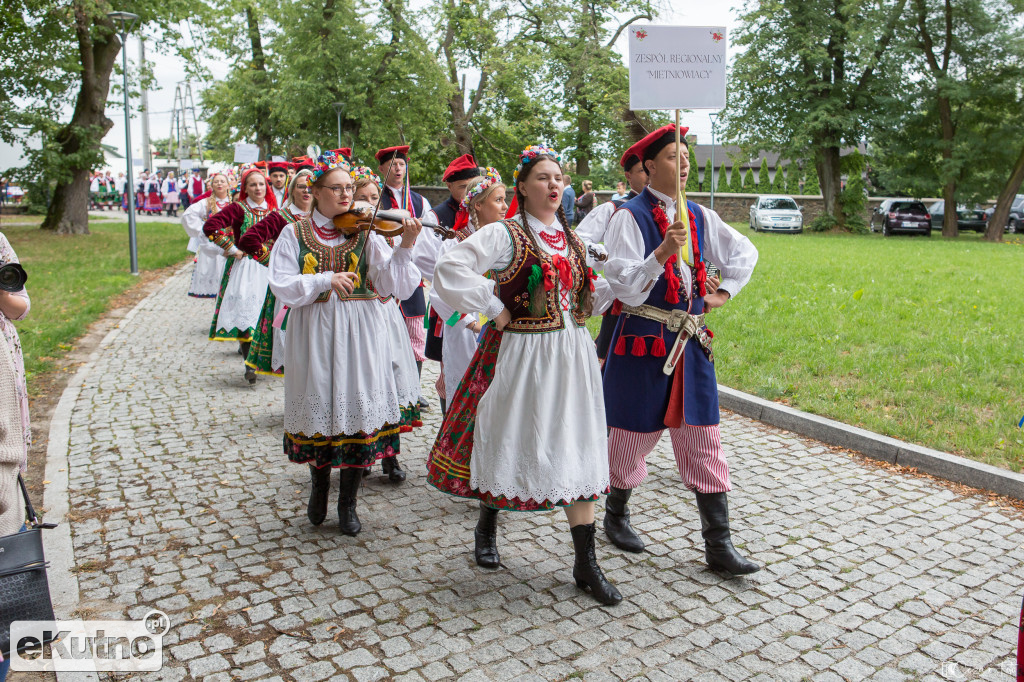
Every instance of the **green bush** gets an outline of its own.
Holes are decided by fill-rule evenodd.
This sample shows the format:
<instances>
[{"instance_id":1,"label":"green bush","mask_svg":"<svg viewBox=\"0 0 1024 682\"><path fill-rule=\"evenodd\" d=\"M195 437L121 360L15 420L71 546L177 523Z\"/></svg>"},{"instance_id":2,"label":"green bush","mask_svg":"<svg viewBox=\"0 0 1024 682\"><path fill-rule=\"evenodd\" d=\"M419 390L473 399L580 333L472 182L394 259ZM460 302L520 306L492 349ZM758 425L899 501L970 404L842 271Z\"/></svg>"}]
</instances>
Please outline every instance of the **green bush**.
<instances>
[{"instance_id":1,"label":"green bush","mask_svg":"<svg viewBox=\"0 0 1024 682\"><path fill-rule=\"evenodd\" d=\"M787 175L786 193L793 195L798 195L802 193L800 188L801 168L790 166Z\"/></svg>"},{"instance_id":2,"label":"green bush","mask_svg":"<svg viewBox=\"0 0 1024 682\"><path fill-rule=\"evenodd\" d=\"M754 193L756 190L754 175L752 169L748 168L743 178L742 189L742 193Z\"/></svg>"},{"instance_id":3,"label":"green bush","mask_svg":"<svg viewBox=\"0 0 1024 682\"><path fill-rule=\"evenodd\" d=\"M839 198L840 206L847 227L851 232L867 233L868 227L864 217L867 201L863 173L865 166L864 158L857 150L841 159L841 170L847 177L847 183Z\"/></svg>"},{"instance_id":4,"label":"green bush","mask_svg":"<svg viewBox=\"0 0 1024 682\"><path fill-rule=\"evenodd\" d=\"M787 191L787 185L783 167L779 166L776 170L775 177L771 186L771 192L775 194L785 194Z\"/></svg>"},{"instance_id":5,"label":"green bush","mask_svg":"<svg viewBox=\"0 0 1024 682\"><path fill-rule=\"evenodd\" d=\"M703 180L701 183L701 191L708 192L711 190L712 182L712 167L710 159L708 159L705 164Z\"/></svg>"},{"instance_id":6,"label":"green bush","mask_svg":"<svg viewBox=\"0 0 1024 682\"><path fill-rule=\"evenodd\" d=\"M699 171L695 163L696 156L692 144L689 148L689 157L691 164L685 188L685 193L690 193L699 191Z\"/></svg>"},{"instance_id":7,"label":"green bush","mask_svg":"<svg viewBox=\"0 0 1024 682\"><path fill-rule=\"evenodd\" d=\"M742 193L743 189L741 173L739 167L735 165L731 168L729 186L729 191L733 193Z\"/></svg>"},{"instance_id":8,"label":"green bush","mask_svg":"<svg viewBox=\"0 0 1024 682\"><path fill-rule=\"evenodd\" d=\"M807 173L802 194L814 196L821 194L820 186L817 174L816 169L810 168Z\"/></svg>"},{"instance_id":9,"label":"green bush","mask_svg":"<svg viewBox=\"0 0 1024 682\"><path fill-rule=\"evenodd\" d=\"M771 182L768 167L767 159L763 157L760 167L756 187L758 194L767 194L771 193Z\"/></svg>"},{"instance_id":10,"label":"green bush","mask_svg":"<svg viewBox=\"0 0 1024 682\"><path fill-rule=\"evenodd\" d=\"M730 179L724 163L723 163L719 170L718 177L718 183L716 189L716 191L723 193L730 192Z\"/></svg>"}]
</instances>

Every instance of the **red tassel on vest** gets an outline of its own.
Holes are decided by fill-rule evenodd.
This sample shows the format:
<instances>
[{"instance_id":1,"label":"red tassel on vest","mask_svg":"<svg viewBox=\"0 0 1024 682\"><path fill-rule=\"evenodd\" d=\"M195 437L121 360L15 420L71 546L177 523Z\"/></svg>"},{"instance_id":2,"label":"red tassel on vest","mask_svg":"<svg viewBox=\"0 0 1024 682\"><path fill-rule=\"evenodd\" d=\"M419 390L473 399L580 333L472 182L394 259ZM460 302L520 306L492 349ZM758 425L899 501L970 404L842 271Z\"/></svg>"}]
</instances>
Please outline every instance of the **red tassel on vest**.
<instances>
[{"instance_id":1,"label":"red tassel on vest","mask_svg":"<svg viewBox=\"0 0 1024 682\"><path fill-rule=\"evenodd\" d=\"M646 345L644 338L640 336L636 336L633 343L631 353L634 356L642 356L646 355L647 350Z\"/></svg>"},{"instance_id":2,"label":"red tassel on vest","mask_svg":"<svg viewBox=\"0 0 1024 682\"><path fill-rule=\"evenodd\" d=\"M620 335L615 345L614 354L619 355L625 355L626 351L626 344L624 336Z\"/></svg>"}]
</instances>

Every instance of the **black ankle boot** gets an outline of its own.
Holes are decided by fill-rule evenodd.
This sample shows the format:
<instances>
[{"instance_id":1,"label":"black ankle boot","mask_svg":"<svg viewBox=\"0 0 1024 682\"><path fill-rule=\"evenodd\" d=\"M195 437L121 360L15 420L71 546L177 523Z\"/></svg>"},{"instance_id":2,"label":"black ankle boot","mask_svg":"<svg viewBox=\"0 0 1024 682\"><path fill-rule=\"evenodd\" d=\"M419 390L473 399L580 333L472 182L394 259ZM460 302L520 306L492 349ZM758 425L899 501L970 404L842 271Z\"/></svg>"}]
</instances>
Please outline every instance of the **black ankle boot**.
<instances>
[{"instance_id":1,"label":"black ankle boot","mask_svg":"<svg viewBox=\"0 0 1024 682\"><path fill-rule=\"evenodd\" d=\"M487 506L481 503L479 521L474 531L475 543L475 558L478 565L485 568L498 568L500 564L500 559L496 543L498 510Z\"/></svg>"},{"instance_id":2,"label":"black ankle boot","mask_svg":"<svg viewBox=\"0 0 1024 682\"><path fill-rule=\"evenodd\" d=\"M338 505L339 527L342 534L350 536L356 536L361 531L361 524L356 512L356 506L359 487L362 481L362 469L352 467L346 467L341 469L341 475Z\"/></svg>"},{"instance_id":3,"label":"black ankle boot","mask_svg":"<svg viewBox=\"0 0 1024 682\"><path fill-rule=\"evenodd\" d=\"M742 557L732 545L730 531L727 496L726 492L716 493L705 493L695 492L702 528L702 535L705 541L706 562L712 570L738 575L745 575L759 571L761 567L757 564Z\"/></svg>"},{"instance_id":4,"label":"black ankle boot","mask_svg":"<svg viewBox=\"0 0 1024 682\"><path fill-rule=\"evenodd\" d=\"M627 504L631 494L631 489L623 489L611 487L611 491L606 500L606 510L603 522L603 526L607 536L615 546L628 552L641 553L644 549L644 542L630 525L630 513Z\"/></svg>"},{"instance_id":5,"label":"black ankle boot","mask_svg":"<svg viewBox=\"0 0 1024 682\"><path fill-rule=\"evenodd\" d=\"M244 377L249 385L255 385L257 381L257 374L255 369L247 365L245 369Z\"/></svg>"},{"instance_id":6,"label":"black ankle boot","mask_svg":"<svg viewBox=\"0 0 1024 682\"><path fill-rule=\"evenodd\" d=\"M594 540L595 536L595 523L574 526L570 529L575 549L575 562L573 570L573 576L578 587L585 590L589 589L596 600L605 605L615 605L622 601L622 596L618 591L604 576L596 560Z\"/></svg>"},{"instance_id":7,"label":"black ankle boot","mask_svg":"<svg viewBox=\"0 0 1024 682\"><path fill-rule=\"evenodd\" d=\"M381 464L383 471L391 482L399 483L405 481L407 476L406 472L402 470L396 456L381 459Z\"/></svg>"},{"instance_id":8,"label":"black ankle boot","mask_svg":"<svg viewBox=\"0 0 1024 682\"><path fill-rule=\"evenodd\" d=\"M319 526L326 519L330 487L330 480L331 466L326 466L318 468L311 464L309 467L311 475L311 489L309 501L307 507L307 517L313 525Z\"/></svg>"}]
</instances>

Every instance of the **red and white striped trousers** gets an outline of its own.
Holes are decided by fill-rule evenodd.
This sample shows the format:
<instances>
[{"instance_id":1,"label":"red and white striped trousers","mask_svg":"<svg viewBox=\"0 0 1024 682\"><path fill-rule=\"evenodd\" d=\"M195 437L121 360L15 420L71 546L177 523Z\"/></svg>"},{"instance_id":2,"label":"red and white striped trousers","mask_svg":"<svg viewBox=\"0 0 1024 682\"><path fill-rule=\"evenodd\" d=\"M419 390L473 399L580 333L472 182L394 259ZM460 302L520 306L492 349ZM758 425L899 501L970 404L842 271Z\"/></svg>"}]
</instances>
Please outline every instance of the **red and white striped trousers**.
<instances>
[{"instance_id":1,"label":"red and white striped trousers","mask_svg":"<svg viewBox=\"0 0 1024 682\"><path fill-rule=\"evenodd\" d=\"M417 316L415 317L404 317L405 324L408 331L415 359L418 363L426 360L425 353L426 329L424 326L424 316Z\"/></svg>"},{"instance_id":2,"label":"red and white striped trousers","mask_svg":"<svg viewBox=\"0 0 1024 682\"><path fill-rule=\"evenodd\" d=\"M727 492L731 490L728 465L721 448L720 429L718 425L704 426L683 426L669 429L675 461L682 480L688 489L703 493ZM641 433L611 427L608 439L610 474L610 482L613 487L625 489L635 488L648 476L646 458L653 450L664 431Z\"/></svg>"}]
</instances>

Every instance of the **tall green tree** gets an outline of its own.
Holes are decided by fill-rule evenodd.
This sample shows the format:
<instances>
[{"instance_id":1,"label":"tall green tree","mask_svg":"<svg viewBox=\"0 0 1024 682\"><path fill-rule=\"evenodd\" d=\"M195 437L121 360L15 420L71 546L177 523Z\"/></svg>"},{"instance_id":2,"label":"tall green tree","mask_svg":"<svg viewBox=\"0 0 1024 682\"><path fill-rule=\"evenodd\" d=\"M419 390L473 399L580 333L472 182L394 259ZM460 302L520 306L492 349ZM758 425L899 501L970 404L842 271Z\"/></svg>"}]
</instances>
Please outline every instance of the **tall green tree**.
<instances>
[{"instance_id":1,"label":"tall green tree","mask_svg":"<svg viewBox=\"0 0 1024 682\"><path fill-rule=\"evenodd\" d=\"M882 111L886 118L873 138L879 159L879 175L886 187L909 194L930 194L939 188L947 207L991 198L994 187L1004 188L1024 144L1024 100L1019 83L1024 82L1024 32L1021 28L1021 13L1002 1L966 0L955 3L933 0L912 0L906 28L907 39L899 47L919 77L909 81L899 94L882 100ZM958 236L956 211L945 211L942 236ZM990 239L1001 239L1002 227L987 234Z\"/></svg>"},{"instance_id":2,"label":"tall green tree","mask_svg":"<svg viewBox=\"0 0 1024 682\"><path fill-rule=\"evenodd\" d=\"M535 95L555 97L558 118L568 125L558 134L558 143L575 162L575 170L578 176L589 176L591 160L603 156L616 156L625 146L622 122L624 112L628 110L628 71L613 47L619 36L633 22L653 19L653 0L518 0L519 8L514 17L526 27L522 37L543 46L547 57L548 70L529 74Z\"/></svg>"},{"instance_id":3,"label":"tall green tree","mask_svg":"<svg viewBox=\"0 0 1024 682\"><path fill-rule=\"evenodd\" d=\"M688 144L689 158L691 163L686 185L684 190L688 193L699 191L699 169L697 165L695 150L693 144Z\"/></svg>"},{"instance_id":4,"label":"tall green tree","mask_svg":"<svg viewBox=\"0 0 1024 682\"><path fill-rule=\"evenodd\" d=\"M703 179L701 183L701 191L710 192L713 185L713 169L710 158L707 158L705 165Z\"/></svg>"},{"instance_id":5,"label":"tall green tree","mask_svg":"<svg viewBox=\"0 0 1024 682\"><path fill-rule=\"evenodd\" d=\"M824 195L824 220L844 227L845 221L839 202L840 184L840 151L843 146L858 143L864 136L875 99L891 73L898 72L898 65L884 59L903 16L908 0L879 0L874 3L836 0L772 0L749 4L736 35L736 44L744 48L733 64L726 112L726 135L750 150L761 149L784 152L787 157L812 159Z\"/></svg>"},{"instance_id":6,"label":"tall green tree","mask_svg":"<svg viewBox=\"0 0 1024 682\"><path fill-rule=\"evenodd\" d=\"M114 10L128 11L140 15L137 31L144 30L150 35L158 35L167 46L178 43L177 24L192 12L197 0L154 0L147 2L129 0L113 5L107 0L7 0L4 4L0 32L0 100L0 137L12 142L15 124L44 135L43 149L32 154L31 172L54 184L53 194L41 227L60 233L88 233L89 173L103 159L100 142L113 125L106 111L112 76L120 60L121 42L114 23L107 15ZM69 117L65 118L60 109L68 102L74 103Z\"/></svg>"},{"instance_id":7,"label":"tall green tree","mask_svg":"<svg viewBox=\"0 0 1024 682\"><path fill-rule=\"evenodd\" d=\"M723 163L719 170L717 181L718 183L716 189L717 192L725 193L730 191L730 178L724 163Z\"/></svg>"}]
</instances>

